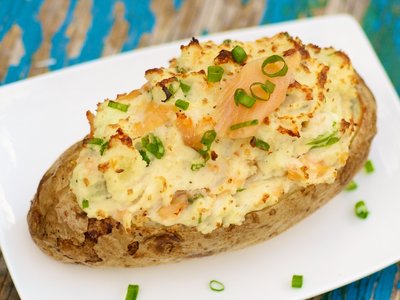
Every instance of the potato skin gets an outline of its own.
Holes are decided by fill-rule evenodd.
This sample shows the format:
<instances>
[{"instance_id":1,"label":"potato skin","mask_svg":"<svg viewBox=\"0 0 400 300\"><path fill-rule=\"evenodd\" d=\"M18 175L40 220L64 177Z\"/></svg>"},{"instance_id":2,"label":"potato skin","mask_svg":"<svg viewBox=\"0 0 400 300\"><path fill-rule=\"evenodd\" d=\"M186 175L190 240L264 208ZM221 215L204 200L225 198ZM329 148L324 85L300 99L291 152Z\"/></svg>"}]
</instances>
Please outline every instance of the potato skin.
<instances>
[{"instance_id":1,"label":"potato skin","mask_svg":"<svg viewBox=\"0 0 400 300\"><path fill-rule=\"evenodd\" d=\"M359 78L358 91L363 108L362 123L351 145L349 158L345 165L338 173L337 178L333 184L312 185L305 188L298 188L283 196L277 204L262 210L248 213L245 222L240 226L232 225L227 228L219 228L208 234L203 234L194 228L181 225L166 227L150 221L142 226L134 226L127 232L119 222L111 218L100 220L90 218L82 211L69 187L69 182L83 142L77 143L64 152L45 174L39 185L28 214L28 225L33 240L45 253L63 262L84 264L90 266L108 266L139 267L177 261L187 258L205 256L224 251L239 249L272 238L297 223L317 209L342 190L361 167L367 158L372 140L376 132L376 105L374 97L361 78Z\"/></svg>"}]
</instances>

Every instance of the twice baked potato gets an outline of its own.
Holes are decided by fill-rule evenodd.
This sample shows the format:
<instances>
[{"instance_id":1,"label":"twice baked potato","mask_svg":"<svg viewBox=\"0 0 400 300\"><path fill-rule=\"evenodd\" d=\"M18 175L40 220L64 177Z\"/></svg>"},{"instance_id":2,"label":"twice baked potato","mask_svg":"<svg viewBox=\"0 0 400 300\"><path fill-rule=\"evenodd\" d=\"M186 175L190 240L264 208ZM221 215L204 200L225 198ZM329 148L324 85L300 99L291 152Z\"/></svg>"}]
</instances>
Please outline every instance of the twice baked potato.
<instances>
[{"instance_id":1,"label":"twice baked potato","mask_svg":"<svg viewBox=\"0 0 400 300\"><path fill-rule=\"evenodd\" d=\"M28 214L29 229L34 242L46 253L61 261L96 266L117 266L134 267L177 261L241 248L276 236L314 211L343 189L366 160L372 140L376 132L376 104L372 94L353 68L348 57L341 51L304 44L298 39L283 33L252 42L226 41L218 45L212 42L199 43L195 38L186 46L181 47L181 57L171 60L169 68L151 69L146 72L147 83L141 88L98 105L97 114L87 113L91 133L63 153L42 178Z\"/></svg>"}]
</instances>

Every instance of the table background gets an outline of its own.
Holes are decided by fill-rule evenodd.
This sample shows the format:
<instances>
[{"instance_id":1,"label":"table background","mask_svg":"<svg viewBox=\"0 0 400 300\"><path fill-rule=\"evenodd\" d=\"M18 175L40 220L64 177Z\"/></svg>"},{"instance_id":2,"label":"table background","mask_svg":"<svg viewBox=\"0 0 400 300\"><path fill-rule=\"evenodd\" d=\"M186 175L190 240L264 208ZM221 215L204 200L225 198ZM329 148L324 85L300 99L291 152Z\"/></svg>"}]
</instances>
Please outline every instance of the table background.
<instances>
[{"instance_id":1,"label":"table background","mask_svg":"<svg viewBox=\"0 0 400 300\"><path fill-rule=\"evenodd\" d=\"M4 84L101 57L115 54L137 48L210 33L313 16L340 13L347 13L352 15L360 22L396 88L400 94L400 0L200 0L0 0L0 83ZM393 299L400 300L400 264L395 264L358 281L312 299ZM19 299L0 251L0 299L14 300Z\"/></svg>"}]
</instances>

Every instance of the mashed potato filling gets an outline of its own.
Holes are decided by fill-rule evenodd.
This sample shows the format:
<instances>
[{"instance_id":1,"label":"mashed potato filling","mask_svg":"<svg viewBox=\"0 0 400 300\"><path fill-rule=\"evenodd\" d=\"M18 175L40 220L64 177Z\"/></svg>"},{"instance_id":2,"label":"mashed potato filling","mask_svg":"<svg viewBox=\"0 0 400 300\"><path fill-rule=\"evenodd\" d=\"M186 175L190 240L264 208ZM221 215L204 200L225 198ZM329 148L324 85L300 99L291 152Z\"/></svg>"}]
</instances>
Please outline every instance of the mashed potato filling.
<instances>
[{"instance_id":1,"label":"mashed potato filling","mask_svg":"<svg viewBox=\"0 0 400 300\"><path fill-rule=\"evenodd\" d=\"M346 163L352 138L358 127L361 111L356 88L357 78L349 59L343 52L334 49L302 44L301 40L282 33L270 38L264 38L251 42L226 41L218 45L210 41L201 43L194 39L186 46L181 46L181 55L171 61L168 68L146 70L147 83L141 88L99 104L95 115L87 112L91 131L79 156L70 184L80 206L92 218L112 217L128 228L151 221L167 226L178 224L195 227L202 233L208 233L219 227L227 227L232 224L241 225L247 213L274 205L284 193L288 193L295 187L334 182L338 171ZM287 61L294 54L301 58L296 65L289 65L291 81L279 107L261 119L250 136L230 136L224 132L215 130L222 121L230 122L231 113L220 104L235 99L223 99L223 89L248 63L276 55ZM238 63L232 55L232 49L239 45L247 54L246 62ZM224 69L220 81L212 81L208 76L210 65ZM254 108L249 108L249 117L257 113Z\"/></svg>"}]
</instances>

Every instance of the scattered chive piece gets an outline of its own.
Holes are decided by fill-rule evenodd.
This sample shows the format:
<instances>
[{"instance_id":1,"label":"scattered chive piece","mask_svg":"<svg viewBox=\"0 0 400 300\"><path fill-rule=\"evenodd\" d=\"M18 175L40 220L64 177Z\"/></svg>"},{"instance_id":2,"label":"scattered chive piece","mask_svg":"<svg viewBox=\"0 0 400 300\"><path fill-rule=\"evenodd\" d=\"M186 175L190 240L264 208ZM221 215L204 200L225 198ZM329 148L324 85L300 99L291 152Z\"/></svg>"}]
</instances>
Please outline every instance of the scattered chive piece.
<instances>
[{"instance_id":1,"label":"scattered chive piece","mask_svg":"<svg viewBox=\"0 0 400 300\"><path fill-rule=\"evenodd\" d=\"M149 166L150 162L150 160L145 150L141 149L143 150L139 150L139 152L142 158L146 163L147 165L145 166Z\"/></svg>"},{"instance_id":2,"label":"scattered chive piece","mask_svg":"<svg viewBox=\"0 0 400 300\"><path fill-rule=\"evenodd\" d=\"M250 139L250 144L252 147L256 147L262 150L267 151L269 150L270 146L268 143L260 139L255 138L257 137L252 137L251 141Z\"/></svg>"},{"instance_id":3,"label":"scattered chive piece","mask_svg":"<svg viewBox=\"0 0 400 300\"><path fill-rule=\"evenodd\" d=\"M222 67L218 66L209 66L207 72L207 80L210 82L219 82L221 79L224 72L224 70Z\"/></svg>"},{"instance_id":4,"label":"scattered chive piece","mask_svg":"<svg viewBox=\"0 0 400 300\"><path fill-rule=\"evenodd\" d=\"M187 110L187 109L189 106L189 102L179 99L177 101L176 99L175 106L183 110Z\"/></svg>"},{"instance_id":5,"label":"scattered chive piece","mask_svg":"<svg viewBox=\"0 0 400 300\"><path fill-rule=\"evenodd\" d=\"M369 173L373 173L375 169L373 164L371 160L367 160L367 161L364 166L366 173L371 174Z\"/></svg>"},{"instance_id":6,"label":"scattered chive piece","mask_svg":"<svg viewBox=\"0 0 400 300\"><path fill-rule=\"evenodd\" d=\"M206 166L205 165L204 163L196 163L198 164L193 164L191 165L191 169L192 171L196 171Z\"/></svg>"},{"instance_id":7,"label":"scattered chive piece","mask_svg":"<svg viewBox=\"0 0 400 300\"><path fill-rule=\"evenodd\" d=\"M240 88L236 90L234 94L234 98L235 104L238 106L240 104L248 108L251 108L255 103L256 101L257 100L247 94L242 88Z\"/></svg>"},{"instance_id":8,"label":"scattered chive piece","mask_svg":"<svg viewBox=\"0 0 400 300\"><path fill-rule=\"evenodd\" d=\"M207 148L207 150L210 150L211 146L211 145L215 139L217 134L215 130L207 130L203 135L201 140L201 144L205 145Z\"/></svg>"},{"instance_id":9,"label":"scattered chive piece","mask_svg":"<svg viewBox=\"0 0 400 300\"><path fill-rule=\"evenodd\" d=\"M104 140L100 138L93 138L89 140L88 139L87 144L95 145L99 145L101 146L104 142Z\"/></svg>"},{"instance_id":10,"label":"scattered chive piece","mask_svg":"<svg viewBox=\"0 0 400 300\"><path fill-rule=\"evenodd\" d=\"M109 142L106 142L102 144L100 150L100 154L102 157L104 153L107 148L108 148Z\"/></svg>"},{"instance_id":11,"label":"scattered chive piece","mask_svg":"<svg viewBox=\"0 0 400 300\"><path fill-rule=\"evenodd\" d=\"M232 55L234 60L238 63L241 64L247 59L247 54L244 49L240 46L235 46L232 51Z\"/></svg>"},{"instance_id":12,"label":"scattered chive piece","mask_svg":"<svg viewBox=\"0 0 400 300\"><path fill-rule=\"evenodd\" d=\"M301 288L303 284L303 275L293 275L292 278L292 288Z\"/></svg>"},{"instance_id":13,"label":"scattered chive piece","mask_svg":"<svg viewBox=\"0 0 400 300\"><path fill-rule=\"evenodd\" d=\"M275 88L275 84L267 80L265 84L264 84L260 82L255 82L250 85L250 90L252 97L262 101L268 101ZM258 87L260 87L264 93L265 95L263 98L259 93L257 96L255 89Z\"/></svg>"},{"instance_id":14,"label":"scattered chive piece","mask_svg":"<svg viewBox=\"0 0 400 300\"><path fill-rule=\"evenodd\" d=\"M243 191L247 189L245 188L239 188L239 190L238 188L236 192L238 193Z\"/></svg>"},{"instance_id":15,"label":"scattered chive piece","mask_svg":"<svg viewBox=\"0 0 400 300\"><path fill-rule=\"evenodd\" d=\"M346 186L345 190L348 191L352 191L356 189L357 189L358 185L357 184L353 179L352 182L351 180L347 186Z\"/></svg>"},{"instance_id":16,"label":"scattered chive piece","mask_svg":"<svg viewBox=\"0 0 400 300\"><path fill-rule=\"evenodd\" d=\"M202 221L202 213L200 213L198 219L198 223L199 225Z\"/></svg>"},{"instance_id":17,"label":"scattered chive piece","mask_svg":"<svg viewBox=\"0 0 400 300\"><path fill-rule=\"evenodd\" d=\"M329 146L339 141L340 139L340 138L336 136L337 132L338 131L334 131L334 132L326 136L322 135L318 137L314 140L306 144L308 145L312 145L311 149Z\"/></svg>"},{"instance_id":18,"label":"scattered chive piece","mask_svg":"<svg viewBox=\"0 0 400 300\"><path fill-rule=\"evenodd\" d=\"M82 202L82 208L85 209L89 207L89 201L87 199L83 199Z\"/></svg>"},{"instance_id":19,"label":"scattered chive piece","mask_svg":"<svg viewBox=\"0 0 400 300\"><path fill-rule=\"evenodd\" d=\"M258 124L258 119L254 119L254 120L247 121L240 123L234 124L230 126L230 130L235 130L245 127L253 126Z\"/></svg>"},{"instance_id":20,"label":"scattered chive piece","mask_svg":"<svg viewBox=\"0 0 400 300\"><path fill-rule=\"evenodd\" d=\"M230 39L225 39L223 42L223 44L229 44L233 41Z\"/></svg>"},{"instance_id":21,"label":"scattered chive piece","mask_svg":"<svg viewBox=\"0 0 400 300\"><path fill-rule=\"evenodd\" d=\"M191 88L192 87L186 84L181 81L180 82L180 87L185 96L188 94Z\"/></svg>"},{"instance_id":22,"label":"scattered chive piece","mask_svg":"<svg viewBox=\"0 0 400 300\"><path fill-rule=\"evenodd\" d=\"M143 147L144 148L149 152L154 155L157 159L161 159L164 155L165 151L163 144L160 139L152 134L149 134L141 139L141 143Z\"/></svg>"},{"instance_id":23,"label":"scattered chive piece","mask_svg":"<svg viewBox=\"0 0 400 300\"><path fill-rule=\"evenodd\" d=\"M357 216L358 217L362 219L366 219L368 217L369 213L369 212L364 201L362 199L355 204L355 213Z\"/></svg>"},{"instance_id":24,"label":"scattered chive piece","mask_svg":"<svg viewBox=\"0 0 400 300\"><path fill-rule=\"evenodd\" d=\"M272 77L285 76L288 70L288 67L285 61L281 56L277 55L273 55L265 59L262 65L262 70L263 74L269 76L267 77ZM278 71L274 73L267 73L267 71L265 69L266 66L276 62L283 62L284 64L282 68Z\"/></svg>"},{"instance_id":25,"label":"scattered chive piece","mask_svg":"<svg viewBox=\"0 0 400 300\"><path fill-rule=\"evenodd\" d=\"M133 285L129 284L128 286L126 295L125 300L136 300L139 290L139 285Z\"/></svg>"},{"instance_id":26,"label":"scattered chive piece","mask_svg":"<svg viewBox=\"0 0 400 300\"><path fill-rule=\"evenodd\" d=\"M194 201L200 198L203 198L204 196L203 194L199 193L196 194L192 197L188 198L188 200L189 204L193 204Z\"/></svg>"},{"instance_id":27,"label":"scattered chive piece","mask_svg":"<svg viewBox=\"0 0 400 300\"><path fill-rule=\"evenodd\" d=\"M212 280L209 282L209 286L211 290L219 292L223 291L225 289L224 284L216 280Z\"/></svg>"},{"instance_id":28,"label":"scattered chive piece","mask_svg":"<svg viewBox=\"0 0 400 300\"><path fill-rule=\"evenodd\" d=\"M125 104L117 102L110 100L109 99L108 106L109 107L119 110L123 112L127 112L127 111L129 107L129 105L127 104Z\"/></svg>"}]
</instances>

